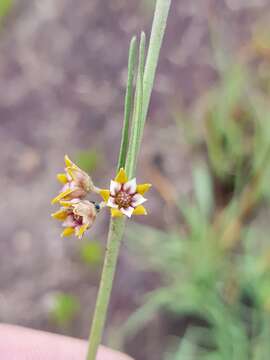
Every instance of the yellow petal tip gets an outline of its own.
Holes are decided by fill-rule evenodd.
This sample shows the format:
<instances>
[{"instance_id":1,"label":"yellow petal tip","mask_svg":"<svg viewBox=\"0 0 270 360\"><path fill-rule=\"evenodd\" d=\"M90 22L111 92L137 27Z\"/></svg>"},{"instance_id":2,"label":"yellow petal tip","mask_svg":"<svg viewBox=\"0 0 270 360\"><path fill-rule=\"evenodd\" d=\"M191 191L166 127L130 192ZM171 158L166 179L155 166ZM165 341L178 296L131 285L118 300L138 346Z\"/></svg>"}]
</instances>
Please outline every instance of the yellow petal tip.
<instances>
[{"instance_id":1,"label":"yellow petal tip","mask_svg":"<svg viewBox=\"0 0 270 360\"><path fill-rule=\"evenodd\" d=\"M71 189L69 189L65 191L60 193L61 194L58 194L53 200L52 198L51 204L54 204L58 202L64 198L72 193L74 191Z\"/></svg>"},{"instance_id":2,"label":"yellow petal tip","mask_svg":"<svg viewBox=\"0 0 270 360\"><path fill-rule=\"evenodd\" d=\"M61 237L65 237L73 235L74 231L75 231L74 228L70 227L66 227L68 228L65 228L61 234Z\"/></svg>"},{"instance_id":3,"label":"yellow petal tip","mask_svg":"<svg viewBox=\"0 0 270 360\"><path fill-rule=\"evenodd\" d=\"M106 189L100 189L99 192L100 196L102 197L105 202L107 202L109 199L110 195L110 191Z\"/></svg>"},{"instance_id":4,"label":"yellow petal tip","mask_svg":"<svg viewBox=\"0 0 270 360\"><path fill-rule=\"evenodd\" d=\"M123 214L119 209L111 208L111 216L114 217L119 217L123 216Z\"/></svg>"},{"instance_id":5,"label":"yellow petal tip","mask_svg":"<svg viewBox=\"0 0 270 360\"><path fill-rule=\"evenodd\" d=\"M143 205L140 205L134 209L133 214L134 215L147 215L147 211Z\"/></svg>"},{"instance_id":6,"label":"yellow petal tip","mask_svg":"<svg viewBox=\"0 0 270 360\"><path fill-rule=\"evenodd\" d=\"M124 168L121 168L118 173L115 179L115 181L120 183L124 183L128 181L128 178L126 172Z\"/></svg>"},{"instance_id":7,"label":"yellow petal tip","mask_svg":"<svg viewBox=\"0 0 270 360\"><path fill-rule=\"evenodd\" d=\"M70 201L67 201L61 200L60 199L59 204L64 207L69 207L73 205L74 205L74 203Z\"/></svg>"},{"instance_id":8,"label":"yellow petal tip","mask_svg":"<svg viewBox=\"0 0 270 360\"><path fill-rule=\"evenodd\" d=\"M56 212L51 214L51 217L57 220L58 220L62 221L66 219L67 217L68 216L66 211L64 210L60 210Z\"/></svg>"},{"instance_id":9,"label":"yellow petal tip","mask_svg":"<svg viewBox=\"0 0 270 360\"><path fill-rule=\"evenodd\" d=\"M53 205L58 202L58 196L56 197L55 198L51 200L51 204Z\"/></svg>"},{"instance_id":10,"label":"yellow petal tip","mask_svg":"<svg viewBox=\"0 0 270 360\"><path fill-rule=\"evenodd\" d=\"M146 184L141 184L137 185L137 192L141 194L142 195L148 191L152 186L152 184L148 183L144 183Z\"/></svg>"},{"instance_id":11,"label":"yellow petal tip","mask_svg":"<svg viewBox=\"0 0 270 360\"><path fill-rule=\"evenodd\" d=\"M83 236L85 232L88 228L88 224L85 224L81 226L79 230L75 235L80 239L82 239Z\"/></svg>"},{"instance_id":12,"label":"yellow petal tip","mask_svg":"<svg viewBox=\"0 0 270 360\"><path fill-rule=\"evenodd\" d=\"M68 155L66 154L64 158L66 166L68 167L73 165L73 163L70 159Z\"/></svg>"},{"instance_id":13,"label":"yellow petal tip","mask_svg":"<svg viewBox=\"0 0 270 360\"><path fill-rule=\"evenodd\" d=\"M62 184L66 184L68 181L67 177L65 173L61 173L57 174L57 180Z\"/></svg>"}]
</instances>

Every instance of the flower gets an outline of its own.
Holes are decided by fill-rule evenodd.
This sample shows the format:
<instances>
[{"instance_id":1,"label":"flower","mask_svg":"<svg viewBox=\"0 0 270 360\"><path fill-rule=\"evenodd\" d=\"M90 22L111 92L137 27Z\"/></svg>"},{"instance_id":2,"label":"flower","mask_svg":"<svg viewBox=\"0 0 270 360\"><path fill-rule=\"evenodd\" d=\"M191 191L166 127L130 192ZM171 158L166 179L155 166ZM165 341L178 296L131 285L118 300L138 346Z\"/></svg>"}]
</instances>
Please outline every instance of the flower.
<instances>
[{"instance_id":1,"label":"flower","mask_svg":"<svg viewBox=\"0 0 270 360\"><path fill-rule=\"evenodd\" d=\"M99 189L95 187L89 175L81 169L74 163L71 161L67 155L65 155L65 165L66 163L65 173L59 173L57 176L58 181L63 184L63 186L59 194L52 200L52 204L56 203L62 200L83 199L88 193L92 191L98 194Z\"/></svg>"},{"instance_id":2,"label":"flower","mask_svg":"<svg viewBox=\"0 0 270 360\"><path fill-rule=\"evenodd\" d=\"M61 201L60 203L62 206L59 211L56 212L51 215L54 218L58 220L63 221L63 227L65 228L60 236L70 236L74 234L80 239L81 239L87 229L91 228L96 218L97 213L101 208L100 204L94 203L87 200L74 199L70 201Z\"/></svg>"},{"instance_id":3,"label":"flower","mask_svg":"<svg viewBox=\"0 0 270 360\"><path fill-rule=\"evenodd\" d=\"M115 180L111 180L110 186L110 190L104 189L100 189L99 193L103 198L107 206L111 208L111 215L114 217L125 215L130 218L133 215L145 215L147 214L146 210L142 204L146 201L143 195L151 186L151 184L143 184L137 185L136 178L129 180L124 169L122 167L116 176Z\"/></svg>"}]
</instances>

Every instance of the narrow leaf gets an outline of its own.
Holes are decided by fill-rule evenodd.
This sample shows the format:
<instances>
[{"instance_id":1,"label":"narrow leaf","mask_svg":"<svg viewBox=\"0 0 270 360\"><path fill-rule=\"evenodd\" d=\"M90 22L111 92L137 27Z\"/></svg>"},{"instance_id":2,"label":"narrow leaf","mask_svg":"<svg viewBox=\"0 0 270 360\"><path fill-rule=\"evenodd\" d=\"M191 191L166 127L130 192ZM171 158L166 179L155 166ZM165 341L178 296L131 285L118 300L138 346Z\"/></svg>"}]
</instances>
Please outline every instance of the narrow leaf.
<instances>
[{"instance_id":1,"label":"narrow leaf","mask_svg":"<svg viewBox=\"0 0 270 360\"><path fill-rule=\"evenodd\" d=\"M134 175L141 139L141 133L143 128L142 125L143 118L142 120L143 100L143 79L144 71L145 49L145 44L146 40L144 31L141 34L139 52L139 58L137 79L136 86L136 90L134 104L134 108L130 141L127 158L126 168L129 179Z\"/></svg>"},{"instance_id":2,"label":"narrow leaf","mask_svg":"<svg viewBox=\"0 0 270 360\"><path fill-rule=\"evenodd\" d=\"M118 166L117 165L118 171L121 167L125 167L126 158L128 146L129 134L129 127L132 108L133 88L133 82L135 70L136 62L136 50L137 44L136 35L131 39L129 51L128 70L127 85L125 99L124 119L122 133L121 144L119 153Z\"/></svg>"}]
</instances>

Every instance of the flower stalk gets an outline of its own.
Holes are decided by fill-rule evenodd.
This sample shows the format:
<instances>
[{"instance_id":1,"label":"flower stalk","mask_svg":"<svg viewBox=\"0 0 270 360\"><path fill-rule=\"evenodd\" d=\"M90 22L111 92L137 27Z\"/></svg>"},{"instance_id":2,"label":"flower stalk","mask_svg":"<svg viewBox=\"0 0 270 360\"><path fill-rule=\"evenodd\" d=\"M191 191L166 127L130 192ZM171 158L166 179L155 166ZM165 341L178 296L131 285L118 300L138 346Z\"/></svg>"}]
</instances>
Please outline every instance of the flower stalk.
<instances>
[{"instance_id":1,"label":"flower stalk","mask_svg":"<svg viewBox=\"0 0 270 360\"><path fill-rule=\"evenodd\" d=\"M130 137L128 137L129 121L131 115L132 83L135 65L134 66L136 40L133 38L131 42L129 62L127 91L126 95L125 112L122 139L118 163L118 171L122 166L126 170L129 181L134 176L136 168L137 159L140 148L145 122L148 111L161 46L166 26L171 0L157 0L145 68L144 67L145 39L144 33L141 34L139 53L138 71L135 96L133 104L133 110L131 132ZM126 217L112 217L111 219L107 242L107 246L102 274L89 339L89 344L87 356L87 360L96 360L97 351L101 341L106 318L117 261L121 242L124 232ZM127 148L128 142L130 146Z\"/></svg>"},{"instance_id":2,"label":"flower stalk","mask_svg":"<svg viewBox=\"0 0 270 360\"><path fill-rule=\"evenodd\" d=\"M116 268L119 251L122 237L123 237L125 224L125 218L112 218L110 224L108 236L106 252L102 273L98 294L96 304L94 315L91 328L87 358L87 360L95 360L97 352L98 347L100 344L103 331L112 288L113 281Z\"/></svg>"}]
</instances>

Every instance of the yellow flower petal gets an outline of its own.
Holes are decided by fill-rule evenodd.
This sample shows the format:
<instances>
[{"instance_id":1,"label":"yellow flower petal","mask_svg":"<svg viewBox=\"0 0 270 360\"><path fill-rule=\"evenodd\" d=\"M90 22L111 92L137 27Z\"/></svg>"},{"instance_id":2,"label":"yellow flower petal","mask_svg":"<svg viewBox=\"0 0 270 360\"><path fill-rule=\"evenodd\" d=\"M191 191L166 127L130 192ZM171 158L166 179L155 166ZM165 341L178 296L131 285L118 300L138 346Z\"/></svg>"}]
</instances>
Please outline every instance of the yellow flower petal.
<instances>
[{"instance_id":1,"label":"yellow flower petal","mask_svg":"<svg viewBox=\"0 0 270 360\"><path fill-rule=\"evenodd\" d=\"M66 227L68 228L65 228L61 234L61 237L68 236L69 236L73 235L75 230L73 229L75 228L70 227Z\"/></svg>"},{"instance_id":2,"label":"yellow flower petal","mask_svg":"<svg viewBox=\"0 0 270 360\"><path fill-rule=\"evenodd\" d=\"M101 189L100 188L99 193L105 202L107 202L110 196L110 191L106 189Z\"/></svg>"},{"instance_id":3,"label":"yellow flower petal","mask_svg":"<svg viewBox=\"0 0 270 360\"><path fill-rule=\"evenodd\" d=\"M134 209L133 214L134 215L147 215L147 212L144 206L142 205L140 205Z\"/></svg>"},{"instance_id":4,"label":"yellow flower petal","mask_svg":"<svg viewBox=\"0 0 270 360\"><path fill-rule=\"evenodd\" d=\"M69 189L67 190L63 192L62 192L51 201L52 204L54 204L58 202L65 197L72 193L74 191L71 189Z\"/></svg>"},{"instance_id":5,"label":"yellow flower petal","mask_svg":"<svg viewBox=\"0 0 270 360\"><path fill-rule=\"evenodd\" d=\"M61 221L66 219L67 215L68 216L66 211L64 210L60 210L50 215L52 216L52 217L58 220L62 220Z\"/></svg>"},{"instance_id":6,"label":"yellow flower petal","mask_svg":"<svg viewBox=\"0 0 270 360\"><path fill-rule=\"evenodd\" d=\"M142 195L150 189L152 185L147 183L143 184L141 184L137 185L137 190L136 188L137 193L141 194Z\"/></svg>"},{"instance_id":7,"label":"yellow flower petal","mask_svg":"<svg viewBox=\"0 0 270 360\"><path fill-rule=\"evenodd\" d=\"M86 224L82 225L79 229L77 233L76 231L76 236L80 239L81 239L84 233L87 229L88 228L88 224Z\"/></svg>"},{"instance_id":8,"label":"yellow flower petal","mask_svg":"<svg viewBox=\"0 0 270 360\"><path fill-rule=\"evenodd\" d=\"M68 182L67 177L65 173L59 173L58 175L57 173L57 178L60 183L65 184Z\"/></svg>"},{"instance_id":9,"label":"yellow flower petal","mask_svg":"<svg viewBox=\"0 0 270 360\"><path fill-rule=\"evenodd\" d=\"M65 155L65 158L64 156L66 166L69 167L73 165L73 163L68 156L69 155Z\"/></svg>"},{"instance_id":10,"label":"yellow flower petal","mask_svg":"<svg viewBox=\"0 0 270 360\"><path fill-rule=\"evenodd\" d=\"M74 205L74 202L61 200L59 202L61 206L68 207L72 207L70 206Z\"/></svg>"},{"instance_id":11,"label":"yellow flower petal","mask_svg":"<svg viewBox=\"0 0 270 360\"><path fill-rule=\"evenodd\" d=\"M119 217L123 216L123 214L120 210L113 208L111 208L111 216L114 217Z\"/></svg>"},{"instance_id":12,"label":"yellow flower petal","mask_svg":"<svg viewBox=\"0 0 270 360\"><path fill-rule=\"evenodd\" d=\"M67 167L66 170L68 174L69 174L72 179L72 180L76 180L75 174L73 173L74 167Z\"/></svg>"},{"instance_id":13,"label":"yellow flower petal","mask_svg":"<svg viewBox=\"0 0 270 360\"><path fill-rule=\"evenodd\" d=\"M127 182L128 180L128 178L124 169L125 168L121 168L118 173L115 179L115 181L122 184Z\"/></svg>"}]
</instances>

